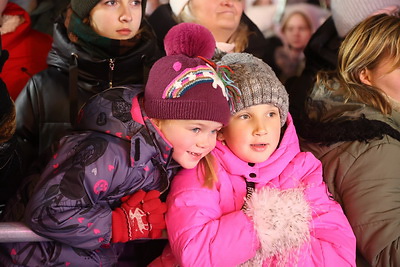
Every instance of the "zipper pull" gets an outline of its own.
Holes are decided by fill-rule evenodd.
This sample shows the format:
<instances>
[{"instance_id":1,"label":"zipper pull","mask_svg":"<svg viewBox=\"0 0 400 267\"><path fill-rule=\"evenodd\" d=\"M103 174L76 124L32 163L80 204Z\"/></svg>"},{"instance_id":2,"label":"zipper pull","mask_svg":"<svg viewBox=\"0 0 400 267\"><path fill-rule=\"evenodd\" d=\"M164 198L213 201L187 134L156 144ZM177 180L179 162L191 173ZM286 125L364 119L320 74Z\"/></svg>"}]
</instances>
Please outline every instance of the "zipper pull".
<instances>
[{"instance_id":1,"label":"zipper pull","mask_svg":"<svg viewBox=\"0 0 400 267\"><path fill-rule=\"evenodd\" d=\"M109 59L109 66L110 70L109 75L109 87L112 88L113 84L113 73L115 65L115 59Z\"/></svg>"}]
</instances>

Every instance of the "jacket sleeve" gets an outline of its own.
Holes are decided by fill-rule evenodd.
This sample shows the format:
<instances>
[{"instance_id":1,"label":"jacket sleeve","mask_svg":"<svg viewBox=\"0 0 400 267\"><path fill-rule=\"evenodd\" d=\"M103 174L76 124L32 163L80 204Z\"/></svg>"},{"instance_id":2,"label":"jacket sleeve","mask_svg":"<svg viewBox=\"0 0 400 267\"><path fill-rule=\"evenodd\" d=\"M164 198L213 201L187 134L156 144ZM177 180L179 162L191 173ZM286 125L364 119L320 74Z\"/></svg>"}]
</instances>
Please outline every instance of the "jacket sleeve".
<instances>
[{"instance_id":1,"label":"jacket sleeve","mask_svg":"<svg viewBox=\"0 0 400 267\"><path fill-rule=\"evenodd\" d=\"M307 199L310 204L312 215L312 220L310 226L310 247L306 248L311 254L311 258L307 253L303 254L307 263L303 266L312 266L319 262L318 266L355 266L356 242L354 234L348 221L340 205L332 198L322 177L322 164L310 153L305 153L305 162L309 163L310 167L307 172L303 174L302 182L306 189L305 194Z\"/></svg>"},{"instance_id":2,"label":"jacket sleeve","mask_svg":"<svg viewBox=\"0 0 400 267\"><path fill-rule=\"evenodd\" d=\"M356 160L349 168L342 180L336 180L337 188L342 204L352 226L357 239L357 248L365 259L373 266L400 266L400 249L399 245L400 235L400 166L398 156L400 152L400 147L397 140L395 144L382 144L371 147L359 157Z\"/></svg>"},{"instance_id":3,"label":"jacket sleeve","mask_svg":"<svg viewBox=\"0 0 400 267\"><path fill-rule=\"evenodd\" d=\"M23 152L23 158L26 163L31 161L33 159L38 155L39 145L39 129L40 111L37 92L36 87L36 81L35 76L27 82L25 88L21 92L15 102L17 118L16 123L16 136L18 137L21 148Z\"/></svg>"},{"instance_id":4,"label":"jacket sleeve","mask_svg":"<svg viewBox=\"0 0 400 267\"><path fill-rule=\"evenodd\" d=\"M85 138L83 133L76 136L83 138L85 142L67 137L62 140L60 150L53 157L42 174L29 201L25 214L25 221L32 230L38 234L74 247L93 250L111 242L112 206L124 193L120 188L122 181L130 181L125 161L116 155L126 155L124 148L118 145L112 145L102 138ZM70 152L79 146L79 153Z\"/></svg>"},{"instance_id":5,"label":"jacket sleeve","mask_svg":"<svg viewBox=\"0 0 400 267\"><path fill-rule=\"evenodd\" d=\"M220 207L220 201L219 192L216 188L212 189L204 187L198 179L196 170L182 170L174 177L170 193L167 200L168 210L166 217L166 221L171 248L180 266L235 266L254 256L258 247L259 243L254 230L253 224L245 214L239 209L223 213Z\"/></svg>"},{"instance_id":6,"label":"jacket sleeve","mask_svg":"<svg viewBox=\"0 0 400 267\"><path fill-rule=\"evenodd\" d=\"M16 107L17 119L16 136L18 137L21 148L23 161L27 168L28 166L41 155L56 152L56 146L53 147L54 142L60 139L64 134L67 129L72 129L69 122L68 89L67 91L68 80L68 76L60 70L54 67L49 68L34 75L27 83L25 87L19 95L15 103ZM53 113L57 110L57 116ZM53 149L49 152L49 148Z\"/></svg>"}]
</instances>

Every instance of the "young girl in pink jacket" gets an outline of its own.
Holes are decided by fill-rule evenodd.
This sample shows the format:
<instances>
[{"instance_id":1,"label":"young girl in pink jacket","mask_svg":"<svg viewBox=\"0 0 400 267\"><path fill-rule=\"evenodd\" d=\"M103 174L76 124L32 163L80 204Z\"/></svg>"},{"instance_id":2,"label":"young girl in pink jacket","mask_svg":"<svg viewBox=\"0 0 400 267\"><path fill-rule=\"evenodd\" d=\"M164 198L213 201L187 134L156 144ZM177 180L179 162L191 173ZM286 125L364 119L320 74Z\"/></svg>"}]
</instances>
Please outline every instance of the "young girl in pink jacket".
<instances>
[{"instance_id":1,"label":"young girl in pink jacket","mask_svg":"<svg viewBox=\"0 0 400 267\"><path fill-rule=\"evenodd\" d=\"M173 180L167 201L168 209L166 220L170 244L153 264L167 266L279 266L355 266L355 238L350 226L339 204L332 199L323 180L321 163L310 153L300 152L298 140L291 116L288 112L288 96L285 89L269 66L250 54L236 53L225 55L219 63L228 69L225 79L236 91L236 95L231 95L232 105L230 123L219 132L217 145L212 154L214 159L215 173L206 173L200 168L181 170Z\"/></svg>"}]
</instances>

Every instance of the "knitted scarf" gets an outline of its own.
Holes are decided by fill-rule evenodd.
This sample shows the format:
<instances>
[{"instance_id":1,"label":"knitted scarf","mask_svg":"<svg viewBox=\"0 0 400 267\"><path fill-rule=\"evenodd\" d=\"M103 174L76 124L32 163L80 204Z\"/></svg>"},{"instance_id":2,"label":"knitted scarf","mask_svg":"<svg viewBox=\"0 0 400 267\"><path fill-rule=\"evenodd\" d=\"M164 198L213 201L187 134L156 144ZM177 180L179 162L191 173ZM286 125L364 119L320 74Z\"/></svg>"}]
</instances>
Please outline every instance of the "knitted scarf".
<instances>
[{"instance_id":1,"label":"knitted scarf","mask_svg":"<svg viewBox=\"0 0 400 267\"><path fill-rule=\"evenodd\" d=\"M133 50L141 38L140 30L134 37L128 40L117 40L104 37L99 35L91 28L89 24L83 22L81 18L79 17L73 12L70 9L67 13L67 17L65 21L65 25L68 31L68 34L71 41L77 44L86 52L93 57L102 59L107 58L121 56L128 53Z\"/></svg>"}]
</instances>

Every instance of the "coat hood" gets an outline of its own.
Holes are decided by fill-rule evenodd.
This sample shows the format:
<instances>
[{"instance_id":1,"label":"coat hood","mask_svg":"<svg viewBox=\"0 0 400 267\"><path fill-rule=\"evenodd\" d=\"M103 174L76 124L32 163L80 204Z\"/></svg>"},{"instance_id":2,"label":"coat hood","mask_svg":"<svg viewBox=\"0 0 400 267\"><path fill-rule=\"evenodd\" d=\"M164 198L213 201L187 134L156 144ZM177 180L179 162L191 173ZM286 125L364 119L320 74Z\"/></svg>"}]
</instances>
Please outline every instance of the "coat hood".
<instances>
[{"instance_id":1,"label":"coat hood","mask_svg":"<svg viewBox=\"0 0 400 267\"><path fill-rule=\"evenodd\" d=\"M5 8L2 15L15 16L21 16L24 20L22 24L20 25L12 32L14 37L12 38L7 38L6 41L7 47L12 47L16 46L20 42L22 37L28 34L29 31L31 31L31 19L28 13L23 9L19 6L13 3L9 2ZM21 36L21 38L17 38L14 36Z\"/></svg>"},{"instance_id":2,"label":"coat hood","mask_svg":"<svg viewBox=\"0 0 400 267\"><path fill-rule=\"evenodd\" d=\"M131 115L132 99L140 93L142 92L142 86L129 86L124 87L117 87L109 89L95 95L87 101L85 105L81 109L79 113L77 123L75 127L78 130L90 130L110 134L123 139L130 140L132 136L142 129L143 125L133 120Z\"/></svg>"},{"instance_id":3,"label":"coat hood","mask_svg":"<svg viewBox=\"0 0 400 267\"><path fill-rule=\"evenodd\" d=\"M339 142L346 141L360 141L367 142L374 139L381 139L384 135L388 135L400 141L400 113L393 110L392 114L387 116L375 109L360 102L349 100L346 101L342 96L331 91L322 86L316 85L308 100L306 109L307 115L306 119L298 126L299 135L308 141L329 145Z\"/></svg>"}]
</instances>

